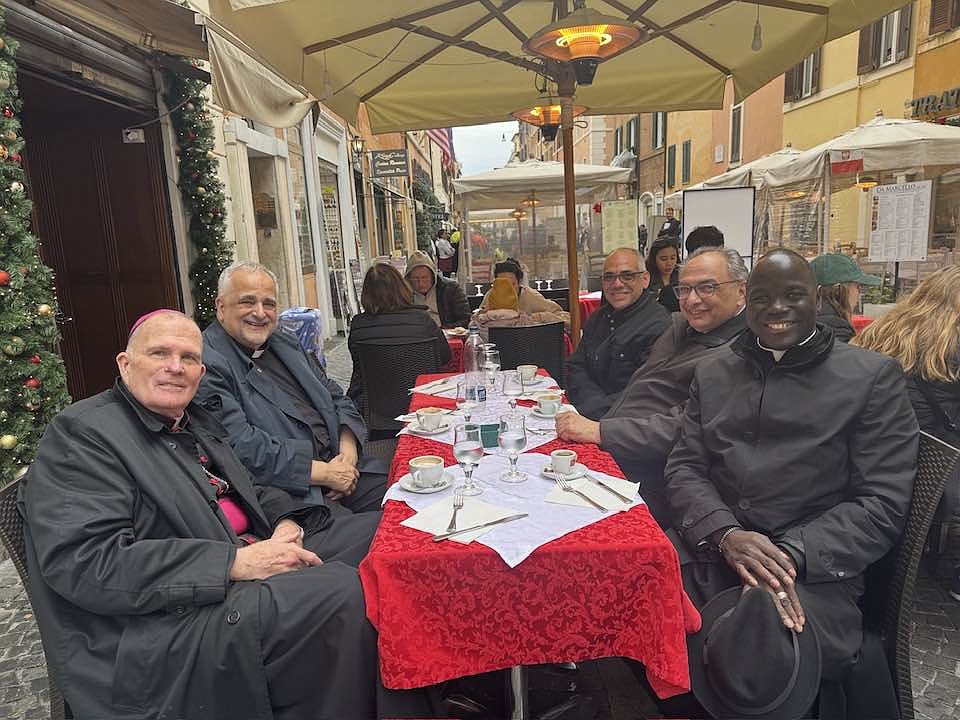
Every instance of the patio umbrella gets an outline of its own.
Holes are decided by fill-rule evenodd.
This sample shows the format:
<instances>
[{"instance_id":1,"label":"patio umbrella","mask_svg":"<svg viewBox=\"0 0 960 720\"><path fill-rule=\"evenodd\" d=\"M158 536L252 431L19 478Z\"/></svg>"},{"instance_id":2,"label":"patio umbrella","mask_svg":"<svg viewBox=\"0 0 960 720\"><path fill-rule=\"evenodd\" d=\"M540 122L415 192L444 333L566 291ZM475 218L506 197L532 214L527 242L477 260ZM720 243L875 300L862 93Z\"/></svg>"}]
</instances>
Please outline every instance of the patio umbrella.
<instances>
[{"instance_id":1,"label":"patio umbrella","mask_svg":"<svg viewBox=\"0 0 960 720\"><path fill-rule=\"evenodd\" d=\"M364 102L372 131L379 133L500 121L530 102L551 79L567 105L574 89L570 62L545 61L523 51L523 47L552 48L532 42L539 30L571 12L569 0L352 0L345 2L306 0L209 0L215 30L232 33L289 80L299 83L335 112L352 119ZM828 41L856 30L904 4L901 0L592 0L593 7L619 19L598 23L615 54L601 63L595 82L577 87L577 102L594 114L722 108L725 80L732 77L736 103ZM573 335L578 336L576 246L572 177L568 177L567 231ZM566 112L563 137L568 176L572 175L572 128ZM580 38L568 36L565 47L571 50ZM217 98L229 108L230 98L221 92ZM620 36L632 38L621 47ZM626 35L613 29L628 26Z\"/></svg>"}]
</instances>

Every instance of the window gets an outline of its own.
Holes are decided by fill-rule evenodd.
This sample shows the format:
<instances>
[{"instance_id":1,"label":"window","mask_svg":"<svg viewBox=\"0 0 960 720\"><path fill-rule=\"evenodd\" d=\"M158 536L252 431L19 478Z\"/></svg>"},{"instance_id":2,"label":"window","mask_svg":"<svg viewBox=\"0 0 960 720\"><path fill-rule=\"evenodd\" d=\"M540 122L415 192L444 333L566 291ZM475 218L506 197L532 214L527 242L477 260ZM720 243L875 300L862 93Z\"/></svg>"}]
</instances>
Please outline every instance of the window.
<instances>
[{"instance_id":1,"label":"window","mask_svg":"<svg viewBox=\"0 0 960 720\"><path fill-rule=\"evenodd\" d=\"M627 138L625 147L635 153L637 148L637 140L638 118L632 118L627 125Z\"/></svg>"},{"instance_id":2,"label":"window","mask_svg":"<svg viewBox=\"0 0 960 720\"><path fill-rule=\"evenodd\" d=\"M685 140L682 145L682 162L681 183L686 184L690 182L691 170L691 164L692 140Z\"/></svg>"},{"instance_id":3,"label":"window","mask_svg":"<svg viewBox=\"0 0 960 720\"><path fill-rule=\"evenodd\" d=\"M614 157L619 155L623 148L622 140L623 138L623 127L617 127L614 132L614 151L613 153Z\"/></svg>"},{"instance_id":4,"label":"window","mask_svg":"<svg viewBox=\"0 0 960 720\"><path fill-rule=\"evenodd\" d=\"M784 102L791 102L806 98L818 92L819 90L821 58L821 49L818 49L798 64L788 70L784 77Z\"/></svg>"},{"instance_id":5,"label":"window","mask_svg":"<svg viewBox=\"0 0 960 720\"><path fill-rule=\"evenodd\" d=\"M731 107L730 138L729 144L730 152L730 165L741 163L742 127L742 118L743 108L742 103Z\"/></svg>"},{"instance_id":6,"label":"window","mask_svg":"<svg viewBox=\"0 0 960 720\"><path fill-rule=\"evenodd\" d=\"M662 112L656 112L652 114L652 130L651 135L652 145L652 149L658 149L664 146L665 140L666 118L666 113Z\"/></svg>"},{"instance_id":7,"label":"window","mask_svg":"<svg viewBox=\"0 0 960 720\"><path fill-rule=\"evenodd\" d=\"M929 28L929 35L931 35L955 28L960 26L960 0L932 0L931 6Z\"/></svg>"},{"instance_id":8,"label":"window","mask_svg":"<svg viewBox=\"0 0 960 720\"><path fill-rule=\"evenodd\" d=\"M671 145L667 148L666 159L666 169L667 187L671 188L676 185L676 170L675 166L676 162L676 149L675 145Z\"/></svg>"},{"instance_id":9,"label":"window","mask_svg":"<svg viewBox=\"0 0 960 720\"><path fill-rule=\"evenodd\" d=\"M912 9L911 3L887 15L860 31L858 57L858 74L864 74L900 61L907 57L909 52Z\"/></svg>"}]
</instances>

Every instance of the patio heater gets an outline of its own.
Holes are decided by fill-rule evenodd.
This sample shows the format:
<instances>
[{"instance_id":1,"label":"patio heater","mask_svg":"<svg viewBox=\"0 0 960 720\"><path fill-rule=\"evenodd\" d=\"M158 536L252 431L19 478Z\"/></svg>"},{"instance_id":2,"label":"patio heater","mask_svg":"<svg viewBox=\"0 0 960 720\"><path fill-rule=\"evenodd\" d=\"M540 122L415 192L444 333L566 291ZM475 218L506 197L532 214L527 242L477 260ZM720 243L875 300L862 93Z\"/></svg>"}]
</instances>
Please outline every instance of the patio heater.
<instances>
[{"instance_id":1,"label":"patio heater","mask_svg":"<svg viewBox=\"0 0 960 720\"><path fill-rule=\"evenodd\" d=\"M526 211L518 207L509 214L517 221L518 241L519 246L518 255L522 256L523 252L522 220L527 217Z\"/></svg>"},{"instance_id":2,"label":"patio heater","mask_svg":"<svg viewBox=\"0 0 960 720\"><path fill-rule=\"evenodd\" d=\"M534 275L539 277L538 259L539 255L539 249L536 231L536 209L537 205L542 204L540 200L536 198L536 191L532 189L530 195L522 201L521 206L530 208L531 216L531 231L533 238L534 266Z\"/></svg>"}]
</instances>

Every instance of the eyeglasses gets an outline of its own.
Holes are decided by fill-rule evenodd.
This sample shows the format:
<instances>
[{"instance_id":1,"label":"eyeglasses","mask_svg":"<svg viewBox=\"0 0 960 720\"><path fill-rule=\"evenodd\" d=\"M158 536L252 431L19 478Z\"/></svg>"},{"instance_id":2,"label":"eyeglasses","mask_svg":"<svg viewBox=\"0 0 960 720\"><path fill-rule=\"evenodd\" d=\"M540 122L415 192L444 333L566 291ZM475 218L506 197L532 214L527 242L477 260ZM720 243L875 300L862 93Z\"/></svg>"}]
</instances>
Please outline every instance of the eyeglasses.
<instances>
[{"instance_id":1,"label":"eyeglasses","mask_svg":"<svg viewBox=\"0 0 960 720\"><path fill-rule=\"evenodd\" d=\"M695 285L686 285L682 284L674 286L673 289L678 298L683 298L688 296L692 291L696 291L697 295L702 298L711 296L715 294L721 285L743 282L739 280L731 280L733 281L715 282L706 282Z\"/></svg>"},{"instance_id":2,"label":"eyeglasses","mask_svg":"<svg viewBox=\"0 0 960 720\"><path fill-rule=\"evenodd\" d=\"M629 284L646 273L643 271L625 271L618 273L604 273L601 277L603 284L612 284L618 280L624 284Z\"/></svg>"}]
</instances>

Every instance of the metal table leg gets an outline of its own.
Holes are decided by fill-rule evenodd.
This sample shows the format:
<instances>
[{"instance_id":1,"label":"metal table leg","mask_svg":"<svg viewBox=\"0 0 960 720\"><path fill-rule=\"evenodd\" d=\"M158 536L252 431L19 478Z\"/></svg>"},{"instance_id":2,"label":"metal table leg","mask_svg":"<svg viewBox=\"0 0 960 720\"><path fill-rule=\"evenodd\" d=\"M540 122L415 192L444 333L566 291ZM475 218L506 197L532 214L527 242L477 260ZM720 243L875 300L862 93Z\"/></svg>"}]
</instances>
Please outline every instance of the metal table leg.
<instances>
[{"instance_id":1,"label":"metal table leg","mask_svg":"<svg viewBox=\"0 0 960 720\"><path fill-rule=\"evenodd\" d=\"M510 687L510 696L512 703L512 707L510 720L529 720L529 702L527 685L525 671L523 666L512 666L509 671L508 680Z\"/></svg>"}]
</instances>

